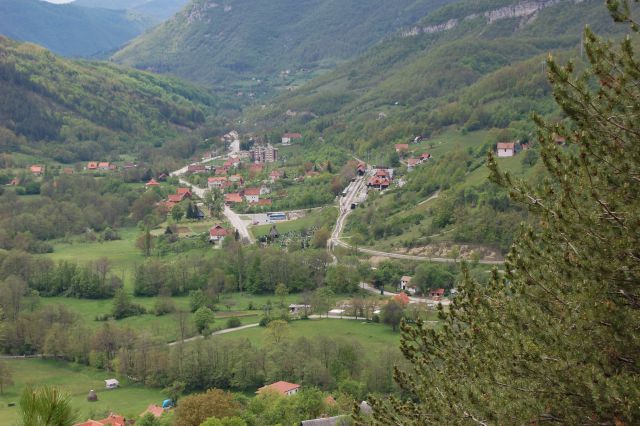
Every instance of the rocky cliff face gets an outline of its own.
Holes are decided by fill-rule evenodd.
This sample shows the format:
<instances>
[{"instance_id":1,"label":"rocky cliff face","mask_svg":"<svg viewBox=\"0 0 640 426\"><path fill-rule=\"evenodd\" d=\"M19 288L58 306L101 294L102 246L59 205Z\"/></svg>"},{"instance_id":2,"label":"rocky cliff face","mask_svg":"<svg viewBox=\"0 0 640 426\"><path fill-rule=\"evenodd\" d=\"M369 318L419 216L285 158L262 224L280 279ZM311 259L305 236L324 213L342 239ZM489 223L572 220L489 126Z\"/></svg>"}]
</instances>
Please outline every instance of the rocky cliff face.
<instances>
[{"instance_id":1,"label":"rocky cliff face","mask_svg":"<svg viewBox=\"0 0 640 426\"><path fill-rule=\"evenodd\" d=\"M550 7L563 1L572 1L579 4L583 0L525 0L518 3L481 13L471 14L459 19L451 19L445 22L439 24L424 26L416 26L405 30L400 34L404 37L409 37L416 36L420 34L431 34L453 29L462 21L477 19L481 18L485 20L488 25L500 20L515 18L521 18L526 22L531 22L537 15L540 10Z\"/></svg>"}]
</instances>

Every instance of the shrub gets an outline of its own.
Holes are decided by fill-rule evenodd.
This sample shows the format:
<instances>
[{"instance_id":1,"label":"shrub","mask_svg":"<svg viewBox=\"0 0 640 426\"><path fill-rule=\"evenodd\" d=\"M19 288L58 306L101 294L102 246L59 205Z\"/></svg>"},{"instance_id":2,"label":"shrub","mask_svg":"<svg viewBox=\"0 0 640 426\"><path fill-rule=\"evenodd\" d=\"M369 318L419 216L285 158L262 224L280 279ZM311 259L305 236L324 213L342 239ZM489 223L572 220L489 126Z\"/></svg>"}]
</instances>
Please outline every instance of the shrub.
<instances>
[{"instance_id":1,"label":"shrub","mask_svg":"<svg viewBox=\"0 0 640 426\"><path fill-rule=\"evenodd\" d=\"M239 318L235 317L232 317L227 320L227 328L235 328L240 326L241 324L241 322Z\"/></svg>"}]
</instances>

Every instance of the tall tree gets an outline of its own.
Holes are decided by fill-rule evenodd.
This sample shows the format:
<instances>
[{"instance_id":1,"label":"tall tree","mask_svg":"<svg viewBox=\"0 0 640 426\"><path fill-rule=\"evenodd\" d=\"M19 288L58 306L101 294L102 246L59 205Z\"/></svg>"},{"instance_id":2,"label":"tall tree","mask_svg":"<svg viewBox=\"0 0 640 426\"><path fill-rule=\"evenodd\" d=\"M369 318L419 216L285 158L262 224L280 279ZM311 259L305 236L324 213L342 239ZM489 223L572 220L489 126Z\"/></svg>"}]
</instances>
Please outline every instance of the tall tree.
<instances>
[{"instance_id":1,"label":"tall tree","mask_svg":"<svg viewBox=\"0 0 640 426\"><path fill-rule=\"evenodd\" d=\"M28 386L23 391L19 402L20 410L19 416L21 425L26 426L70 426L74 424L77 416L71 406L69 395L62 392L57 388L50 386L42 386L34 388Z\"/></svg>"},{"instance_id":2,"label":"tall tree","mask_svg":"<svg viewBox=\"0 0 640 426\"><path fill-rule=\"evenodd\" d=\"M640 291L640 66L635 53L636 35L626 38L618 48L597 38L588 28L584 32L585 48L591 67L581 75L576 74L572 63L560 67L551 57L548 66L554 97L568 118L560 123L548 123L536 116L541 155L547 173L544 181L535 186L500 172L496 158L488 158L493 181L507 188L512 199L527 206L537 219L535 226L524 228L507 257L504 277L495 270L490 283L483 287L467 274L449 313L441 313L445 325L436 331L419 321L413 326L403 325L402 352L411 363L411 371L396 370L395 378L409 399L374 400L374 424L523 424L547 422L566 424L638 424L640 420L640 338ZM628 1L607 1L616 21L627 21L637 31ZM567 148L556 144L559 135L567 140Z\"/></svg>"}]
</instances>

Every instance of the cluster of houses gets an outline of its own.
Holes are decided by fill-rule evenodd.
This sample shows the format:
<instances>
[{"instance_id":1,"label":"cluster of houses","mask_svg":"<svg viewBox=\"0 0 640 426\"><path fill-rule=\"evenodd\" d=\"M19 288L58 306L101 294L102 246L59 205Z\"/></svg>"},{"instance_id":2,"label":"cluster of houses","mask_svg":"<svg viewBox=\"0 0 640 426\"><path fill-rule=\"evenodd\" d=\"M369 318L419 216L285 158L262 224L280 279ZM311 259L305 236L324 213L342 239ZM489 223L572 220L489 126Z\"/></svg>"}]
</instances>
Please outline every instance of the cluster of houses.
<instances>
[{"instance_id":1,"label":"cluster of houses","mask_svg":"<svg viewBox=\"0 0 640 426\"><path fill-rule=\"evenodd\" d=\"M267 206L272 204L272 200L264 197L272 192L268 185L264 184L257 186L244 188L245 182L241 174L234 174L229 176L219 176L209 177L207 183L210 190L218 189L225 194L225 203L229 205L245 202L249 204L253 204L261 206ZM283 174L282 172L275 170L270 173L269 178L272 183L282 178ZM254 164L250 166L257 172L262 170L262 164ZM233 188L237 189L233 192L227 192Z\"/></svg>"},{"instance_id":2,"label":"cluster of houses","mask_svg":"<svg viewBox=\"0 0 640 426\"><path fill-rule=\"evenodd\" d=\"M180 187L182 188L177 188L175 194L169 194L166 200L161 203L170 211L175 205L180 203L188 199L192 198L193 194L189 188ZM153 187L159 184L153 179L145 184L148 187Z\"/></svg>"},{"instance_id":3,"label":"cluster of houses","mask_svg":"<svg viewBox=\"0 0 640 426\"><path fill-rule=\"evenodd\" d=\"M389 168L382 167L378 167L375 172L373 176L368 180L367 185L368 189L373 189L382 190L387 189L390 185L393 179L393 169Z\"/></svg>"}]
</instances>

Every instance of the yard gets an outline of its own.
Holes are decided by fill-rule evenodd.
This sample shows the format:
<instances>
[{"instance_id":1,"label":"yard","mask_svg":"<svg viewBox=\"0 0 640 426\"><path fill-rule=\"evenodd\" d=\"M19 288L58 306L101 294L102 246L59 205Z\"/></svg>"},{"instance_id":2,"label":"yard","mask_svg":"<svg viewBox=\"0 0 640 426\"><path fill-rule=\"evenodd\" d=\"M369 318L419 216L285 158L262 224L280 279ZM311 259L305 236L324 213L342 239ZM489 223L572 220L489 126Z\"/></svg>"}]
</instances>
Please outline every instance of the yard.
<instances>
[{"instance_id":1,"label":"yard","mask_svg":"<svg viewBox=\"0 0 640 426\"><path fill-rule=\"evenodd\" d=\"M17 406L9 407L8 403L17 403L23 389L29 384L49 384L58 386L70 394L72 407L78 412L78 420L85 420L90 417L104 418L111 410L127 417L135 418L144 411L149 404L160 404L164 398L159 390L137 385L131 385L121 382L121 387L114 390L106 390L104 380L114 377L108 373L87 367L53 360L29 359L14 359L6 361L12 373L15 384L5 389L4 394L0 395L0 426L7 426L16 424L19 410ZM93 388L98 394L98 402L87 402L86 398L87 394Z\"/></svg>"}]
</instances>

